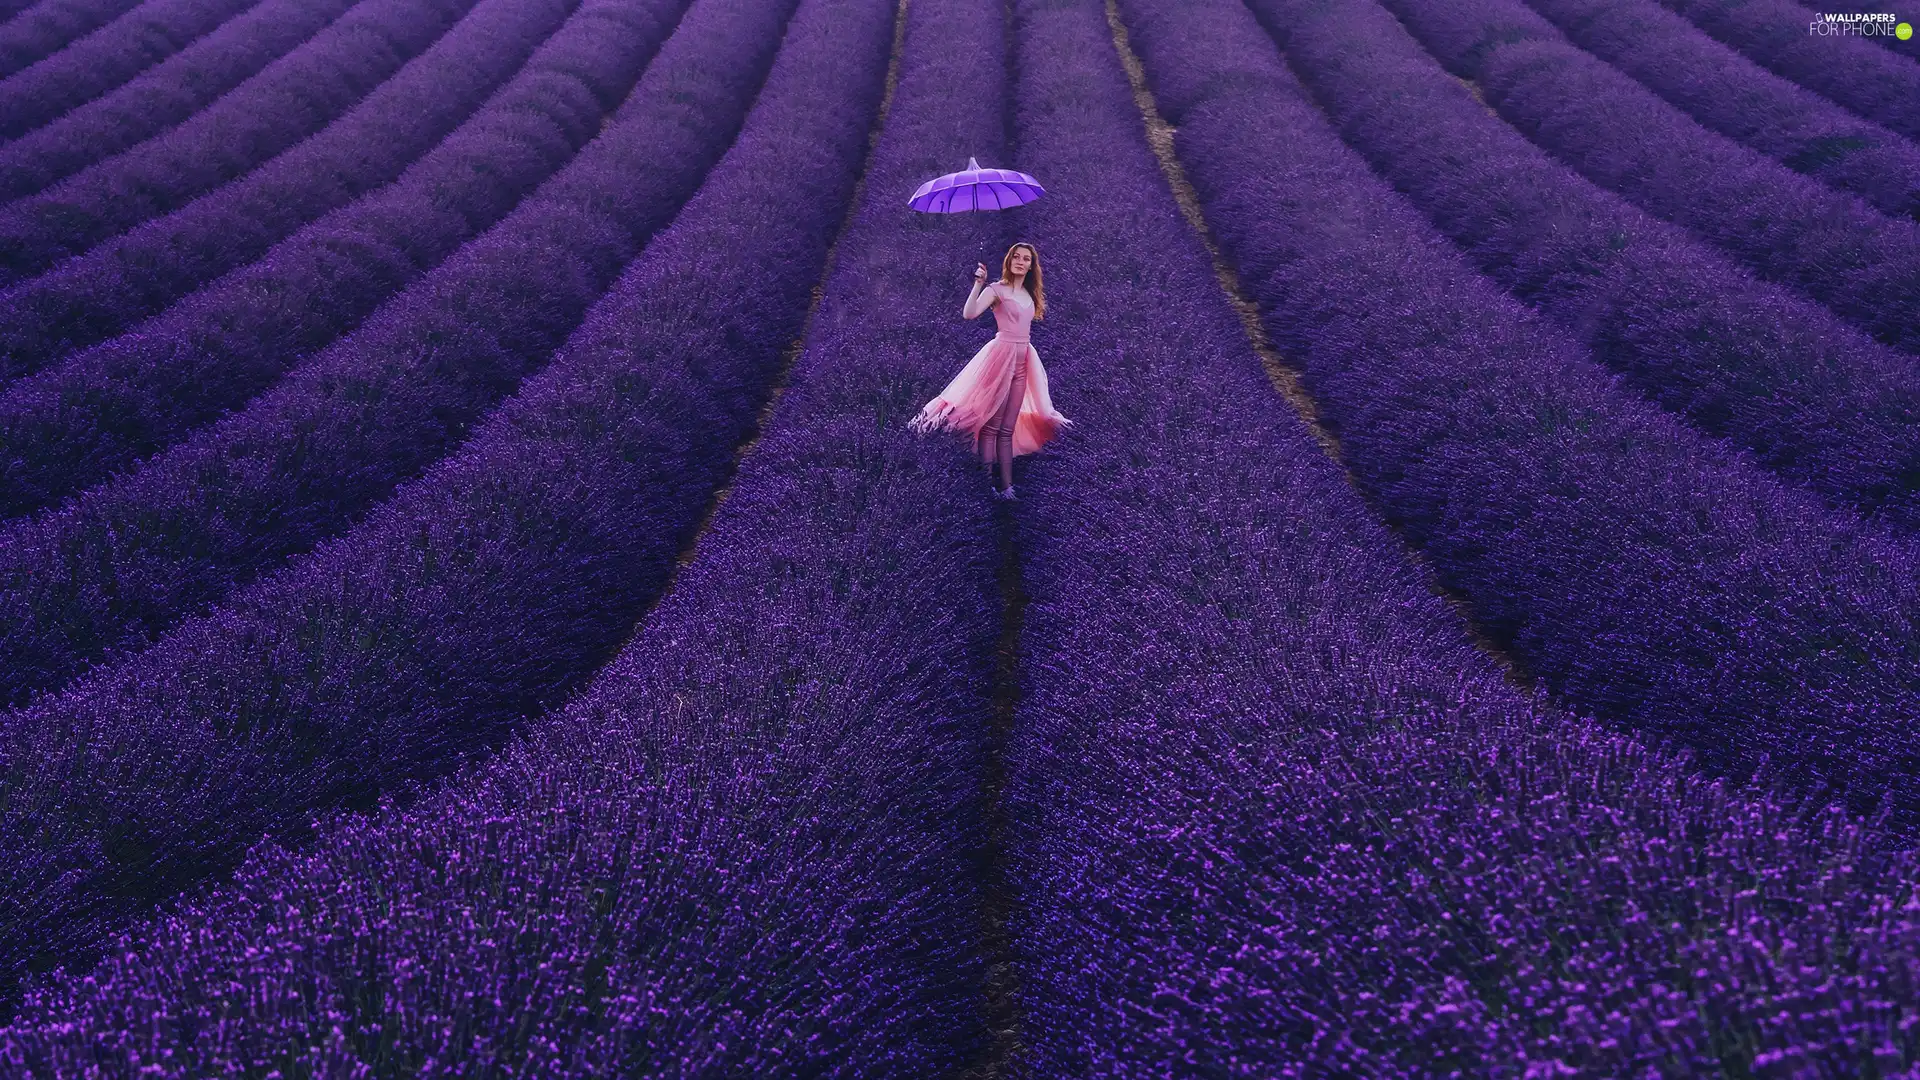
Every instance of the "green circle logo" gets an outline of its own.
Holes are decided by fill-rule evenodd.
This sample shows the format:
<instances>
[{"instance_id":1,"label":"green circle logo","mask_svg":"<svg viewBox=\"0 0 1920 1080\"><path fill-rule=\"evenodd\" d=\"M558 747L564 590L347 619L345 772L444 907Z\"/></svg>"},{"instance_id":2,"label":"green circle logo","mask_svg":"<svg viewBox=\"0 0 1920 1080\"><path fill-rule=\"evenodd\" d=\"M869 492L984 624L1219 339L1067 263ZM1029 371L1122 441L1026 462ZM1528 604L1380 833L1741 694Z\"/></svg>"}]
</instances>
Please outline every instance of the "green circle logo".
<instances>
[{"instance_id":1,"label":"green circle logo","mask_svg":"<svg viewBox=\"0 0 1920 1080\"><path fill-rule=\"evenodd\" d=\"M1895 29L1895 34L1898 39L1904 41L1911 39L1913 35L1913 28L1911 24L1904 22L1900 22Z\"/></svg>"}]
</instances>

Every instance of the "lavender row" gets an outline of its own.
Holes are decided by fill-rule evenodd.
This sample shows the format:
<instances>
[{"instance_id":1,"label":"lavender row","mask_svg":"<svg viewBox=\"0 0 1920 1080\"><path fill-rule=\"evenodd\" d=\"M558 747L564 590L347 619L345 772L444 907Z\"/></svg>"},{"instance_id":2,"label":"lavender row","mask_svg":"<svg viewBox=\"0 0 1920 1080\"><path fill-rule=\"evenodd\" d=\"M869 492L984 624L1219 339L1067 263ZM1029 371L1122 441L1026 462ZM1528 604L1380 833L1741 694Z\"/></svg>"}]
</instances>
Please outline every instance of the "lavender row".
<instances>
[{"instance_id":1,"label":"lavender row","mask_svg":"<svg viewBox=\"0 0 1920 1080\"><path fill-rule=\"evenodd\" d=\"M0 20L7 20L34 6L40 0L0 0Z\"/></svg>"},{"instance_id":2,"label":"lavender row","mask_svg":"<svg viewBox=\"0 0 1920 1080\"><path fill-rule=\"evenodd\" d=\"M1864 805L1884 797L1902 829L1914 825L1920 765L1902 732L1920 713L1914 550L1760 472L1738 453L1616 387L1612 378L1559 331L1467 267L1451 245L1336 137L1277 58L1265 57L1259 75L1285 91L1181 113L1179 146L1210 219L1284 355L1297 365L1360 483L1522 665L1578 708L1681 740L1718 767L1742 771L1767 756L1803 782L1844 788ZM1272 210L1311 204L1314 216Z\"/></svg>"},{"instance_id":3,"label":"lavender row","mask_svg":"<svg viewBox=\"0 0 1920 1080\"><path fill-rule=\"evenodd\" d=\"M639 4L593 0L582 7L476 115L389 186L307 225L255 263L212 284L146 325L0 390L0 514L32 511L166 447L271 385L286 370L353 327L383 301L500 219L600 131L602 119L627 93L681 11L683 0Z\"/></svg>"},{"instance_id":4,"label":"lavender row","mask_svg":"<svg viewBox=\"0 0 1920 1080\"><path fill-rule=\"evenodd\" d=\"M11 143L0 145L0 203L41 191L53 183L178 124L291 49L310 39L358 0L262 0L258 4L115 91L75 109Z\"/></svg>"},{"instance_id":5,"label":"lavender row","mask_svg":"<svg viewBox=\"0 0 1920 1080\"><path fill-rule=\"evenodd\" d=\"M268 392L172 449L36 519L19 521L0 532L0 696L12 704L39 689L56 687L107 652L135 647L179 618L342 529L467 437L473 424L546 361L654 232L665 226L732 141L771 62L790 7L733 15L723 6L690 19L666 45L605 133L498 225L390 301L357 331L302 362Z\"/></svg>"},{"instance_id":6,"label":"lavender row","mask_svg":"<svg viewBox=\"0 0 1920 1080\"><path fill-rule=\"evenodd\" d=\"M40 369L72 351L108 338L227 272L252 261L301 226L388 183L470 117L566 18L580 0L484 0L428 49L329 126L251 172L174 211L61 262L50 271L0 293L0 385Z\"/></svg>"},{"instance_id":7,"label":"lavender row","mask_svg":"<svg viewBox=\"0 0 1920 1080\"><path fill-rule=\"evenodd\" d=\"M1865 121L1729 51L1654 0L1526 0L1533 9L1551 21L1576 44L1629 75L1703 124L1835 189L1851 191L1891 215L1920 219L1920 146L1879 125Z\"/></svg>"},{"instance_id":8,"label":"lavender row","mask_svg":"<svg viewBox=\"0 0 1920 1080\"><path fill-rule=\"evenodd\" d=\"M1920 140L1920 67L1907 57L1893 55L1861 38L1812 32L1824 12L1846 10L1823 2L1819 13L1791 0L1660 0L1666 6L1689 18L1708 34L1779 75L1816 92L1911 139Z\"/></svg>"},{"instance_id":9,"label":"lavender row","mask_svg":"<svg viewBox=\"0 0 1920 1080\"><path fill-rule=\"evenodd\" d=\"M1256 7L1344 139L1505 288L1534 303L1646 395L1707 431L1733 439L1782 476L1808 485L1839 506L1880 514L1910 532L1920 532L1920 378L1910 358L1874 342L1820 306L1783 287L1763 282L1709 246L1585 181L1494 117L1439 68L1390 14L1374 5L1308 6L1288 0L1258 0ZM1204 86L1168 74L1176 113Z\"/></svg>"},{"instance_id":10,"label":"lavender row","mask_svg":"<svg viewBox=\"0 0 1920 1080\"><path fill-rule=\"evenodd\" d=\"M180 126L88 168L42 192L0 208L0 285L11 285L150 218L170 213L202 194L244 174L322 128L427 48L473 5L474 0L368 0L293 51Z\"/></svg>"},{"instance_id":11,"label":"lavender row","mask_svg":"<svg viewBox=\"0 0 1920 1080\"><path fill-rule=\"evenodd\" d=\"M1631 79L1567 43L1560 32L1517 0L1463 0L1441 4L1418 0L1387 0L1386 4L1451 73L1476 80L1485 100L1520 131L1588 177L1652 214L1693 230L1755 268L1764 278L1801 289L1885 343L1920 354L1920 222L1885 217L1854 196L1831 190L1704 128Z\"/></svg>"},{"instance_id":12,"label":"lavender row","mask_svg":"<svg viewBox=\"0 0 1920 1080\"><path fill-rule=\"evenodd\" d=\"M136 8L114 22L34 66L0 82L0 140L13 139L118 86L254 4L259 0L156 0Z\"/></svg>"},{"instance_id":13,"label":"lavender row","mask_svg":"<svg viewBox=\"0 0 1920 1080\"><path fill-rule=\"evenodd\" d=\"M889 26L879 0L827 6L793 32L735 150L568 342L564 356L532 379L459 450L374 511L351 533L183 624L152 648L0 720L0 814L0 963L9 973L87 957L126 916L233 864L262 833L295 830L313 809L366 804L377 791L444 770L567 693L612 655L663 581L763 402L783 351L798 333L831 236L843 216L882 89ZM683 27L728 42L726 67L704 77L734 79L777 34L783 14L762 3L698 1ZM507 312L481 305L442 323L450 335ZM615 124L652 131L659 110ZM635 160L664 152L650 141L634 149ZM670 108L684 119L703 115L687 102ZM581 272L547 263L550 277Z\"/></svg>"},{"instance_id":14,"label":"lavender row","mask_svg":"<svg viewBox=\"0 0 1920 1080\"><path fill-rule=\"evenodd\" d=\"M0 26L0 79L10 76L51 55L114 20L138 4L141 0L46 0L17 19Z\"/></svg>"},{"instance_id":15,"label":"lavender row","mask_svg":"<svg viewBox=\"0 0 1920 1080\"><path fill-rule=\"evenodd\" d=\"M1003 222L991 215L921 218L901 206L900 186L950 165L954 141L998 162L1004 81L1001 11L981 0L916 0L908 6L898 82L867 172L863 205L836 247L835 266L789 385L669 594L587 692L483 768L409 811L340 823L306 857L261 847L230 890L150 928L91 978L49 982L0 1041L0 1058L34 1078L173 1055L167 1076L217 1071L253 1059L465 1072L521 1065L543 1040L558 1051L525 1072L543 1075L926 1077L952 1075L984 1048L978 871L988 682L999 619L992 524L982 483L957 447L910 437L903 421L979 337L953 317L966 267L927 256L928 245L995 248ZM386 1059L330 1048L327 1021L350 1027L366 1015L356 1003L390 994L400 1002ZM397 916L376 938L353 933L374 897ZM515 974L516 951L549 959L538 983ZM241 1021L188 1041L197 1018L214 1014ZM396 985L382 975L418 963L435 977ZM946 584L938 605L925 605L927 581ZM259 963L295 948L299 965ZM449 1040L433 1022L459 1016Z\"/></svg>"},{"instance_id":16,"label":"lavender row","mask_svg":"<svg viewBox=\"0 0 1920 1080\"><path fill-rule=\"evenodd\" d=\"M1146 149L1096 1L1017 4L1023 166L1052 179L1033 229L1049 260L1060 387L1079 387L1077 441L1024 480L1022 659L1026 668L1010 749L1010 820L1024 915L1016 925L1025 1058L1012 1071L1032 1076L1420 1076L1889 1075L1920 1060L1904 1026L1920 971L1910 905L1919 876L1911 858L1876 855L1877 837L1833 814L1730 793L1508 686L1300 427L1274 403ZM1152 76L1185 86L1189 105L1173 146L1228 139L1249 125L1297 133L1287 161L1330 149L1257 26L1238 3L1122 2ZM1325 216L1346 208L1294 190L1292 199L1241 203L1251 214L1297 214L1364 236L1365 222Z\"/></svg>"},{"instance_id":17,"label":"lavender row","mask_svg":"<svg viewBox=\"0 0 1920 1080\"><path fill-rule=\"evenodd\" d=\"M1285 1062L1255 1036L1273 1017L1260 1000L1282 991L1228 958L1207 955L1221 930L1259 921L1259 894L1241 889L1285 864L1256 846L1208 852L1207 841L1224 831L1273 829L1258 795L1207 775L1207 763L1285 750L1319 725L1350 724L1362 707L1405 711L1462 683L1496 693L1501 678L1294 415L1276 396L1148 148L1098 1L1015 5L1022 167L1046 179L1049 194L1030 208L1051 294L1043 353L1076 433L1027 467L1016 517L1024 606L1019 643L1020 686L1008 748L1008 855L1019 902L1012 925L1024 1055L1014 1074L1040 1077L1290 1075L1264 1067ZM1198 20L1185 31L1207 41L1209 61L1235 45ZM1247 931L1252 947L1290 929L1277 912L1273 925ZM1169 64L1212 84L1217 68ZM1260 78L1238 67L1220 81Z\"/></svg>"}]
</instances>

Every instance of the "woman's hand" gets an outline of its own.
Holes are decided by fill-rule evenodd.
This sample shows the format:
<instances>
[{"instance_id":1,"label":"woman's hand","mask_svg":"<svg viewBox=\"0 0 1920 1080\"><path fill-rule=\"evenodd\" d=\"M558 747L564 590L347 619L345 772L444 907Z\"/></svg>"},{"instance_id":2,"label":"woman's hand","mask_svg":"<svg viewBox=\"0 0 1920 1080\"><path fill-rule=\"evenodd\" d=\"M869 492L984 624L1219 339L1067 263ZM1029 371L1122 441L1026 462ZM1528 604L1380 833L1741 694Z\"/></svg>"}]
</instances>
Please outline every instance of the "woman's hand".
<instances>
[{"instance_id":1,"label":"woman's hand","mask_svg":"<svg viewBox=\"0 0 1920 1080\"><path fill-rule=\"evenodd\" d=\"M990 308L996 301L997 295L983 289L987 276L987 269L983 263L978 265L975 272L973 288L963 306L962 314L965 319L976 318Z\"/></svg>"}]
</instances>

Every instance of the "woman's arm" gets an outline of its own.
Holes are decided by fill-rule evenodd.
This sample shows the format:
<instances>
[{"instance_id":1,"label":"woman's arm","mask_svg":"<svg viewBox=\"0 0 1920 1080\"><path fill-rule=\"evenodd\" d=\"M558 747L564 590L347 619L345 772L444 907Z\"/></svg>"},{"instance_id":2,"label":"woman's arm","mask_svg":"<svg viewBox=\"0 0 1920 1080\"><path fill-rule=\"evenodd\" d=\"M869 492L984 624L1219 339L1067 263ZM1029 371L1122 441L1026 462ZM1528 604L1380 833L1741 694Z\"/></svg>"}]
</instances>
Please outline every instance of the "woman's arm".
<instances>
[{"instance_id":1,"label":"woman's arm","mask_svg":"<svg viewBox=\"0 0 1920 1080\"><path fill-rule=\"evenodd\" d=\"M970 320L976 318L990 308L997 299L997 294L989 288L984 288L980 284L976 283L963 308L963 317Z\"/></svg>"},{"instance_id":2,"label":"woman's arm","mask_svg":"<svg viewBox=\"0 0 1920 1080\"><path fill-rule=\"evenodd\" d=\"M976 318L987 310L997 300L997 294L991 287L986 285L986 271L983 263L976 270L973 288L963 307L963 318L970 320Z\"/></svg>"}]
</instances>

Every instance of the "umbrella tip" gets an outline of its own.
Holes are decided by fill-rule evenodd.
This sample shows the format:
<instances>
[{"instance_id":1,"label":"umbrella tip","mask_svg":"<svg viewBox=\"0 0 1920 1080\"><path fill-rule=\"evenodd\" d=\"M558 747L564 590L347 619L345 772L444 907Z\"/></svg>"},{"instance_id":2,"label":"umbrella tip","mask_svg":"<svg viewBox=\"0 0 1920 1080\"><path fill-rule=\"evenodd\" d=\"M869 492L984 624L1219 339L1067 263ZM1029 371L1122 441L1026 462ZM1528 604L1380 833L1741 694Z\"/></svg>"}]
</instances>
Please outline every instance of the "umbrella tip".
<instances>
[{"instance_id":1,"label":"umbrella tip","mask_svg":"<svg viewBox=\"0 0 1920 1080\"><path fill-rule=\"evenodd\" d=\"M980 167L975 157L969 156L968 169L976 172Z\"/></svg>"}]
</instances>

